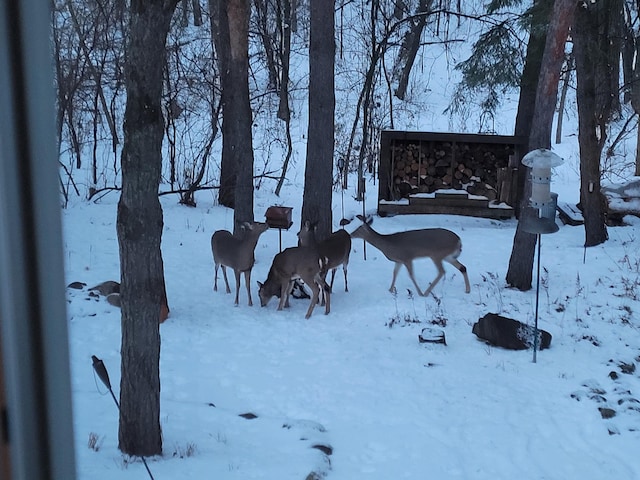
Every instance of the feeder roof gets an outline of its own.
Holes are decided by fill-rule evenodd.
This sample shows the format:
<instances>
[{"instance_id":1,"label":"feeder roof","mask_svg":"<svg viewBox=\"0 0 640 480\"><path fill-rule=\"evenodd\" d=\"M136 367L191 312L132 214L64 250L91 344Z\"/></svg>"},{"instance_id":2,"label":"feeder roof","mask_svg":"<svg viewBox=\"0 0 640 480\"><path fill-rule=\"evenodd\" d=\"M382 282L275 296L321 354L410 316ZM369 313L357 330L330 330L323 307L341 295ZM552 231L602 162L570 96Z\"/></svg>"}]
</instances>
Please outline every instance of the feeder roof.
<instances>
[{"instance_id":1,"label":"feeder roof","mask_svg":"<svg viewBox=\"0 0 640 480\"><path fill-rule=\"evenodd\" d=\"M525 165L532 168L550 168L558 166L562 164L564 160L559 156L550 150L541 147L540 149L532 150L523 157L522 162Z\"/></svg>"}]
</instances>

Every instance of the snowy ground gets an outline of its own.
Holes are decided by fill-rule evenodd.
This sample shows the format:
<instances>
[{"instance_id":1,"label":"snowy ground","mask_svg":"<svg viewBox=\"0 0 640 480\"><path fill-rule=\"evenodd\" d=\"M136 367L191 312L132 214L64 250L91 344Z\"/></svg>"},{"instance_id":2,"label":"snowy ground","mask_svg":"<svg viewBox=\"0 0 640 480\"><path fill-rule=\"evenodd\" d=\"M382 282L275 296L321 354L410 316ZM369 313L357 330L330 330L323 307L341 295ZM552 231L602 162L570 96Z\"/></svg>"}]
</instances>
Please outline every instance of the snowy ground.
<instances>
[{"instance_id":1,"label":"snowy ground","mask_svg":"<svg viewBox=\"0 0 640 480\"><path fill-rule=\"evenodd\" d=\"M609 229L610 241L585 253L583 227L561 226L559 233L543 236L539 326L554 335L550 349L540 352L534 364L531 351L512 352L485 344L471 333L472 324L489 311L533 323L536 293L507 290L504 283L516 222L436 215L375 218L373 227L383 233L438 225L456 231L464 243L460 260L468 267L472 293L465 294L462 276L451 267L430 298L417 297L404 269L398 277L396 297L388 292L393 265L369 244L364 261L362 240L354 240L349 269L349 293L344 292L341 271L337 273L330 316L317 307L310 320L304 320L308 300L294 300L289 310L277 312L275 299L265 308L259 307L256 280L263 281L278 249L278 231L268 230L258 241L252 284L255 306L249 307L242 289L238 308L223 290L214 293L210 236L215 230L232 228L233 211L213 205L211 194L201 194L197 209L179 206L175 198L163 197L164 217L163 253L171 316L161 327L161 400L164 456L148 460L155 479L305 479L312 470L333 480L376 479L640 479L640 372L621 373L640 363L640 263L637 219L630 219L634 225ZM112 399L92 373L91 354L103 358L118 396L120 368L120 313L103 299L88 299L86 291L69 290L69 315L76 449L80 480L140 479L148 477L140 461L123 457L117 448L117 411ZM66 278L92 286L106 280L119 280L118 250L115 226L117 194L109 195L98 204L77 204L64 211ZM295 245L299 224L301 185L290 185L279 199L261 189L255 201L256 220L261 221L268 205L277 203L294 207L294 226L282 234L283 247ZM554 187L566 201L577 201L578 184L570 167L556 174ZM447 346L418 343L420 330L444 319ZM417 279L424 290L436 273L429 259L416 262ZM350 217L362 210L346 193L345 212ZM334 221L341 220L341 195L334 198ZM601 407L614 409L616 416L603 420ZM374 198L367 200L370 212L376 211ZM252 420L238 416L247 412L258 416ZM89 449L90 436L98 443Z\"/></svg>"}]
</instances>

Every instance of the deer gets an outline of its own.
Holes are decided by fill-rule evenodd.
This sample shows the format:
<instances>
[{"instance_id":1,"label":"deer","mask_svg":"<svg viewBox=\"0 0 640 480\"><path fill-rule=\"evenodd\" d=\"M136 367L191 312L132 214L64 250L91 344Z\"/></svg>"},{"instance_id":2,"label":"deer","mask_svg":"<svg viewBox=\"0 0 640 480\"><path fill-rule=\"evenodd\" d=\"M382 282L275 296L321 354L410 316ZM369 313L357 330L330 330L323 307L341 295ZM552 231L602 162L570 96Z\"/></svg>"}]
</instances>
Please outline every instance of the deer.
<instances>
[{"instance_id":1,"label":"deer","mask_svg":"<svg viewBox=\"0 0 640 480\"><path fill-rule=\"evenodd\" d=\"M303 223L302 229L298 232L299 245L316 249L321 257L327 259L327 263L325 273L325 278L330 268L332 273L329 287L333 292L333 285L337 268L342 265L344 276L345 292L348 292L347 272L351 247L351 237L349 233L343 229L337 231L332 233L325 239L320 242L317 241L316 236L317 223L313 224L308 220Z\"/></svg>"},{"instance_id":2,"label":"deer","mask_svg":"<svg viewBox=\"0 0 640 480\"><path fill-rule=\"evenodd\" d=\"M300 246L287 248L275 256L267 277L264 283L258 282L261 306L266 307L272 296L280 296L278 311L289 307L289 293L294 280L301 279L311 289L312 293L309 307L304 319L309 319L318 301L321 289L326 300L325 307L325 315L330 313L330 289L325 280L327 260L322 258L314 248Z\"/></svg>"},{"instance_id":3,"label":"deer","mask_svg":"<svg viewBox=\"0 0 640 480\"><path fill-rule=\"evenodd\" d=\"M420 296L428 296L445 273L443 261L452 265L462 273L465 284L465 292L470 293L470 285L466 267L458 261L462 248L461 239L457 234L449 230L440 228L432 228L399 232L387 235L376 232L371 226L373 219L357 215L362 224L351 234L352 238L361 238L380 250L389 260L395 263L390 291L394 294L396 278L401 266L405 266ZM413 267L413 259L427 257L432 260L438 271L437 275L426 290L422 292L414 276Z\"/></svg>"},{"instance_id":4,"label":"deer","mask_svg":"<svg viewBox=\"0 0 640 480\"><path fill-rule=\"evenodd\" d=\"M239 305L240 274L244 273L249 306L253 306L250 286L251 272L255 262L254 250L260 235L269 228L268 223L254 222L241 222L240 227L240 235L234 235L226 230L219 230L213 233L211 240L211 245L214 262L214 291L217 291L218 268L221 266L226 287L226 293L231 293L227 277L226 267L233 269L236 282L235 305Z\"/></svg>"}]
</instances>

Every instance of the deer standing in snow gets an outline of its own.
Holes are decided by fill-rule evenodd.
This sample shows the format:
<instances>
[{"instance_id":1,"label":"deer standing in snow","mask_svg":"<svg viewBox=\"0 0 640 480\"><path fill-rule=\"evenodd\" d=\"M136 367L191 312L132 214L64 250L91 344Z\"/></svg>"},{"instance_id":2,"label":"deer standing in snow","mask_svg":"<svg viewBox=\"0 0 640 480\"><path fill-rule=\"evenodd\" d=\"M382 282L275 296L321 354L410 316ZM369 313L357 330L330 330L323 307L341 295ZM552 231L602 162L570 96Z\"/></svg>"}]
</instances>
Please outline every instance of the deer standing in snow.
<instances>
[{"instance_id":1,"label":"deer standing in snow","mask_svg":"<svg viewBox=\"0 0 640 480\"><path fill-rule=\"evenodd\" d=\"M236 286L235 305L239 304L240 274L244 274L249 306L253 305L250 288L251 271L255 262L254 250L260 235L269 228L266 223L254 222L243 222L240 227L241 233L236 236L225 230L218 230L212 235L211 244L214 262L214 291L217 291L218 269L221 265L227 293L231 293L226 272L226 267L233 269L235 274Z\"/></svg>"},{"instance_id":2,"label":"deer standing in snow","mask_svg":"<svg viewBox=\"0 0 640 480\"><path fill-rule=\"evenodd\" d=\"M318 300L321 288L326 299L325 306L325 314L330 313L330 289L324 279L326 275L326 259L321 258L315 249L301 246L287 248L275 256L267 278L264 283L258 282L261 304L264 308L273 296L280 296L278 311L289 306L289 293L294 280L301 279L313 291L309 307L305 317L306 319L310 317Z\"/></svg>"},{"instance_id":3,"label":"deer standing in snow","mask_svg":"<svg viewBox=\"0 0 640 480\"><path fill-rule=\"evenodd\" d=\"M466 293L470 293L470 286L466 267L458 261L462 246L460 237L452 231L440 228L433 228L407 231L390 234L381 234L372 229L371 224L373 219L366 219L360 215L356 217L363 222L351 235L352 238L361 238L376 247L390 260L395 263L392 281L389 291L394 293L396 279L399 269L404 265L419 294L423 296L428 296L435 286L444 275L443 261L449 263L458 269L463 275ZM439 272L423 294L415 279L413 269L413 259L430 257Z\"/></svg>"},{"instance_id":4,"label":"deer standing in snow","mask_svg":"<svg viewBox=\"0 0 640 480\"><path fill-rule=\"evenodd\" d=\"M327 259L325 278L330 268L332 272L331 280L329 286L332 290L337 268L342 265L344 276L345 292L348 292L347 272L351 247L351 237L348 232L342 229L332 233L324 240L318 242L315 235L316 229L316 224L312 224L306 220L298 234L300 246L315 248L321 257Z\"/></svg>"}]
</instances>

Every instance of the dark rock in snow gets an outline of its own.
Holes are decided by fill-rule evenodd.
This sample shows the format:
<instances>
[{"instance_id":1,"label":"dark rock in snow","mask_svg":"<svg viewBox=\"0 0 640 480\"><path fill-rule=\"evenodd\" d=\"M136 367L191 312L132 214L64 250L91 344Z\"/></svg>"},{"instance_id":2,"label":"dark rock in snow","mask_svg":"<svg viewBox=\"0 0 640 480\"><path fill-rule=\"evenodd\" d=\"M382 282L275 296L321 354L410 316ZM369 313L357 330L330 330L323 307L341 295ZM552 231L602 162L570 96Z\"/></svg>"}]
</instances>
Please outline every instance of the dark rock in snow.
<instances>
[{"instance_id":1,"label":"dark rock in snow","mask_svg":"<svg viewBox=\"0 0 640 480\"><path fill-rule=\"evenodd\" d=\"M534 327L530 326L519 321L491 313L488 313L473 325L472 332L480 338L493 345L513 350L522 350L532 348L534 344ZM541 350L550 347L552 335L543 330L538 329L538 348Z\"/></svg>"},{"instance_id":2,"label":"dark rock in snow","mask_svg":"<svg viewBox=\"0 0 640 480\"><path fill-rule=\"evenodd\" d=\"M606 407L601 407L597 410L599 410L601 415L603 419L607 419L612 418L616 415L616 411L613 409Z\"/></svg>"}]
</instances>

